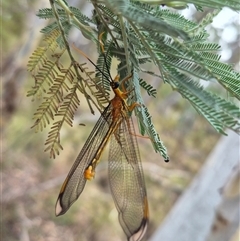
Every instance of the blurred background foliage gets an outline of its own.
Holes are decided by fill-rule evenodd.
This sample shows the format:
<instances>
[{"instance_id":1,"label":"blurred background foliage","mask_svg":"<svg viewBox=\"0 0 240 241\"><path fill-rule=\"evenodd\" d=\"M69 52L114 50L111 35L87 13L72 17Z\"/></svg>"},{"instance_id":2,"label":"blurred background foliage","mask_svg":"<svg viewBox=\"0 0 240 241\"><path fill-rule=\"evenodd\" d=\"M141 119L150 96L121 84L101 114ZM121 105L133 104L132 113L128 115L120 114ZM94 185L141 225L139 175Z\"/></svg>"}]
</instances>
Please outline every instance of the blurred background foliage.
<instances>
[{"instance_id":1,"label":"blurred background foliage","mask_svg":"<svg viewBox=\"0 0 240 241\"><path fill-rule=\"evenodd\" d=\"M107 172L107 153L106 149L98 167L95 180L88 183L79 200L74 204L66 215L56 218L54 213L56 200L61 185L64 179L97 119L99 114L92 115L82 97L81 105L76 116L73 129L66 127L62 134L62 144L64 149L55 160L50 160L48 154L43 152L47 130L41 133L36 134L29 128L33 125L32 116L37 107L37 103L32 103L31 99L26 97L27 90L33 85L33 79L27 72L26 66L29 57L43 37L38 31L47 24L43 20L39 20L35 15L39 8L49 7L49 1L21 1L13 3L10 1L2 0L2 25L1 38L3 46L1 66L2 78L1 103L2 112L1 119L2 144L1 177L2 181L1 212L2 240L38 241L69 240L91 241L126 240L119 224L116 210L108 187ZM150 140L138 138L145 176L150 208L150 224L145 240L150 237L203 164L207 156L214 147L220 136L181 96L156 79L147 80L158 89L157 99L153 99L144 94L145 101L153 117L153 121L172 159L169 163L165 163L159 154L154 153ZM236 66L239 62L239 43L238 18L232 10L224 9L220 18L209 27L210 39L221 44L223 60ZM70 35L72 42L80 42L83 50L95 61L96 55L93 44L84 39L78 32L72 31ZM182 13L189 18L199 21L204 13L196 12L191 7ZM73 5L84 10L87 14L91 15L90 5L82 1L69 1ZM228 16L228 22L218 25L225 17ZM217 86L213 84L207 87L217 90ZM83 122L86 126L78 125Z\"/></svg>"}]
</instances>

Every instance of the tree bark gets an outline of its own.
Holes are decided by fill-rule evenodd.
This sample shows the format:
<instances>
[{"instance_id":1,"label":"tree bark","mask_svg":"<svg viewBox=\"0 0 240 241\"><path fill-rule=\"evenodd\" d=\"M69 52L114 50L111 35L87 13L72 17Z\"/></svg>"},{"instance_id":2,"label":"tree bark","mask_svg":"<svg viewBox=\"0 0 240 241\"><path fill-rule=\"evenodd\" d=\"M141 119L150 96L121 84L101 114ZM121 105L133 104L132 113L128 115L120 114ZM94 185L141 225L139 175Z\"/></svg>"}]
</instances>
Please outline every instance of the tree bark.
<instances>
[{"instance_id":1,"label":"tree bark","mask_svg":"<svg viewBox=\"0 0 240 241\"><path fill-rule=\"evenodd\" d=\"M213 225L216 214L216 210L220 205L224 198L223 189L226 184L234 173L234 169L239 169L239 136L235 133L231 131L227 131L228 136L223 136L207 159L206 163L190 185L189 187L179 199L162 224L149 241L207 241L205 240L211 241L216 239L206 239L211 236L211 231L215 229ZM232 212L237 214L238 210L238 205L235 205L235 210ZM234 234L233 229L230 233ZM223 239L226 241L230 239Z\"/></svg>"}]
</instances>

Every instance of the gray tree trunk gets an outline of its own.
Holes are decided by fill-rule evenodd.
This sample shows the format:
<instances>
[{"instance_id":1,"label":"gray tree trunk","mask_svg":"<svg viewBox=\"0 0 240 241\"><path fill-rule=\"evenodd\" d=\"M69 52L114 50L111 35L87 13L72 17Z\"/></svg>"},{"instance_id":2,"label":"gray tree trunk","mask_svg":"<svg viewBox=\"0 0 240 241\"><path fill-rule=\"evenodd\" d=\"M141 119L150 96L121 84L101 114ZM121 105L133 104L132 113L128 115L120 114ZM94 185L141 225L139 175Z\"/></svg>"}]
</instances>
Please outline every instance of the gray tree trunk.
<instances>
[{"instance_id":1,"label":"gray tree trunk","mask_svg":"<svg viewBox=\"0 0 240 241\"><path fill-rule=\"evenodd\" d=\"M234 181L230 181L239 187L239 183L234 180L239 179L238 173L239 169L239 136L235 133L231 131L227 131L228 136L223 136L207 159L205 164L202 168L189 187L179 199L159 228L149 241L229 241L236 231L236 230L239 225L239 190L233 197L233 202L225 197L230 195L226 195L227 184L233 177ZM220 214L222 220L225 220L225 225L228 225L228 235L222 236L227 233L222 231L216 236L216 229L214 224L215 216L217 221L220 216L215 214ZM223 206L224 200L227 201L228 205ZM227 210L225 213L222 209ZM225 215L227 213L230 215Z\"/></svg>"}]
</instances>

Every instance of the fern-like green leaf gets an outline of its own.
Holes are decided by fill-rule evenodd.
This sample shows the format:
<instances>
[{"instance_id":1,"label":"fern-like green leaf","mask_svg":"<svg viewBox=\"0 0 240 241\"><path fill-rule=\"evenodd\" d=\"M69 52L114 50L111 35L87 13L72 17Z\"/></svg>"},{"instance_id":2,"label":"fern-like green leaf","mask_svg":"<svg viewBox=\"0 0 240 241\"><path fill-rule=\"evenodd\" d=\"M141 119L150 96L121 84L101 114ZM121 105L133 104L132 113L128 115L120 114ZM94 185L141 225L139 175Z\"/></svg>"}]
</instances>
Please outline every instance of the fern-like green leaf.
<instances>
[{"instance_id":1,"label":"fern-like green leaf","mask_svg":"<svg viewBox=\"0 0 240 241\"><path fill-rule=\"evenodd\" d=\"M134 22L138 25L146 29L153 29L153 30L168 34L169 36L176 37L180 37L184 39L189 39L189 37L187 33L186 32L171 25L162 20L162 18L155 16L149 12L143 11L142 8L144 8L144 3L140 8L138 3L138 7L134 6L133 4L126 0L113 1L111 0L105 0L106 5L114 12L119 15L121 15L127 19L132 22Z\"/></svg>"},{"instance_id":2,"label":"fern-like green leaf","mask_svg":"<svg viewBox=\"0 0 240 241\"><path fill-rule=\"evenodd\" d=\"M240 3L236 0L192 0L182 0L178 1L174 0L140 0L140 2L152 5L158 5L165 4L169 7L171 7L175 9L182 9L186 8L187 4L191 4L190 3L194 4L197 8L198 9L202 11L202 7L217 8L223 7L227 7L231 8L235 10L240 10ZM134 0L136 1L138 0Z\"/></svg>"},{"instance_id":3,"label":"fern-like green leaf","mask_svg":"<svg viewBox=\"0 0 240 241\"><path fill-rule=\"evenodd\" d=\"M49 49L45 47L38 47L32 54L32 56L30 56L29 60L27 65L29 73L30 72L34 72L32 71L36 70L36 72L39 65L42 66L46 60L46 56L45 58L46 51Z\"/></svg>"},{"instance_id":4,"label":"fern-like green leaf","mask_svg":"<svg viewBox=\"0 0 240 241\"><path fill-rule=\"evenodd\" d=\"M36 83L28 92L28 96L44 96L34 116L34 127L36 131L41 130L48 125L52 125L46 144L46 151L50 151L50 156L54 157L62 148L60 141L60 132L64 123L72 126L74 115L80 103L78 94L84 95L91 110L93 112L92 104L100 110L109 102L110 82L111 77L110 72L113 57L116 57L119 62L117 70L121 80L133 73L132 81L127 81L126 87L129 92L129 103L139 103L135 110L141 134L147 133L153 144L154 149L162 155L165 160L169 159L166 149L155 129L148 111L141 94L141 87L150 95L155 97L156 91L146 79L139 79L139 73L143 72L159 78L181 94L218 132L223 133L227 127L238 133L240 128L239 118L240 114L238 107L221 96L209 92L200 85L200 79L211 82L219 83L234 98L240 100L240 74L234 71L231 66L220 62L220 57L218 53L220 45L208 42L208 33L205 28L209 25L224 5L240 11L240 3L235 0L193 0L189 1L185 0L178 1L168 0L145 0L135 1L121 0L117 1L109 0L102 0L101 4L97 1L92 2L94 8L92 17L84 15L81 10L71 6L65 1L57 1L57 7L55 1L50 1L52 7L39 10L38 17L45 19L52 19L53 21L41 31L45 36L43 47L38 47L33 53L28 63L28 68ZM96 64L96 71L90 71L85 64L80 63L74 59L67 37L71 28L78 28L85 37L96 43L99 54ZM193 3L197 10L204 11L204 6L216 9L210 12L198 23L192 21L185 18L179 13L173 12L170 8L186 8L189 3ZM144 70L146 63L158 68L158 71ZM169 9L162 8L162 4L166 4ZM69 58L63 61L63 54ZM64 67L69 59L70 65ZM101 45L98 40L101 34ZM104 56L101 49L104 45Z\"/></svg>"},{"instance_id":5,"label":"fern-like green leaf","mask_svg":"<svg viewBox=\"0 0 240 241\"><path fill-rule=\"evenodd\" d=\"M167 153L166 147L164 145L155 129L150 115L147 108L144 106L144 102L141 96L138 79L139 79L137 72L133 72L133 80L135 96L134 95L133 101L140 104L140 107L135 109L136 116L138 117L139 128L142 135L144 135L146 132L149 137L153 145L155 151L161 153L161 154L165 161L169 161L169 157Z\"/></svg>"},{"instance_id":6,"label":"fern-like green leaf","mask_svg":"<svg viewBox=\"0 0 240 241\"><path fill-rule=\"evenodd\" d=\"M139 82L140 86L147 91L148 95L151 96L156 97L157 92L155 88L149 84L148 84L142 79L140 79Z\"/></svg>"},{"instance_id":7,"label":"fern-like green leaf","mask_svg":"<svg viewBox=\"0 0 240 241\"><path fill-rule=\"evenodd\" d=\"M60 143L60 131L64 123L66 123L71 126L72 126L72 122L74 117L74 115L80 103L80 102L76 93L78 87L78 83L75 83L73 87L70 90L69 94L67 94L63 101L63 102L55 116L61 118L61 120L55 122L52 127L45 144L47 146L45 150L50 152L50 156L51 158L55 158L56 154L59 155L59 152L62 147Z\"/></svg>"}]
</instances>

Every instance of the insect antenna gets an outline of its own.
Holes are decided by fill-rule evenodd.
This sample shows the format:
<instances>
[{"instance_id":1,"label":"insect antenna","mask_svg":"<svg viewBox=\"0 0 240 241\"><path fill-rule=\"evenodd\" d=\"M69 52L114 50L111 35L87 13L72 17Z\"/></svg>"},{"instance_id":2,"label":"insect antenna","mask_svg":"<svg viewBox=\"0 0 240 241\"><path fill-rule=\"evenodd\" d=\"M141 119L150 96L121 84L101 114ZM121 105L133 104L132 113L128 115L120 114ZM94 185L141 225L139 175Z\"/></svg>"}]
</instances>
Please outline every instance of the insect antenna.
<instances>
[{"instance_id":1,"label":"insect antenna","mask_svg":"<svg viewBox=\"0 0 240 241\"><path fill-rule=\"evenodd\" d=\"M99 36L100 50L101 48L102 55L104 59L104 63L106 67L107 71L108 74L111 80L111 82L115 82L114 81L111 76L110 70L110 66L108 66L108 62L106 56L103 42L102 41L102 37L104 33L103 31ZM101 70L100 72L103 74Z\"/></svg>"},{"instance_id":2,"label":"insect antenna","mask_svg":"<svg viewBox=\"0 0 240 241\"><path fill-rule=\"evenodd\" d=\"M72 47L79 53L87 59L88 59L89 62L103 75L109 82L113 82L113 81L110 74L108 67L107 70L111 79L111 81L109 81L109 77L93 62L84 52L79 49L73 44L72 43ZM106 62L106 57L104 54L104 62L105 60ZM107 64L105 62L103 63Z\"/></svg>"}]
</instances>

